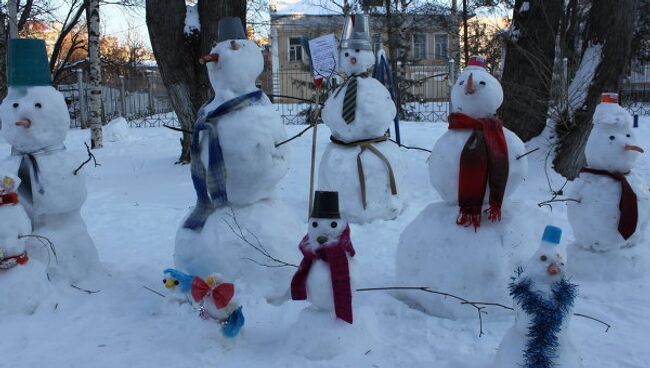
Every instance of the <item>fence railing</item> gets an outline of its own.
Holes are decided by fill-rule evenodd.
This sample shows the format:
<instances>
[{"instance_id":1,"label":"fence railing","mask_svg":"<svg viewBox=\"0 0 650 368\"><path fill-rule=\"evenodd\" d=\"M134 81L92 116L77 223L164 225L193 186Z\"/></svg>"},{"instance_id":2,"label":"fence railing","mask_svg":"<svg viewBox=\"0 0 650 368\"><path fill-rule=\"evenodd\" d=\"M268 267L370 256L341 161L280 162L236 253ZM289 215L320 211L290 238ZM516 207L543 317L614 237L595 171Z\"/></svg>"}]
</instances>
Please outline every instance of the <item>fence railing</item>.
<instances>
[{"instance_id":1,"label":"fence railing","mask_svg":"<svg viewBox=\"0 0 650 368\"><path fill-rule=\"evenodd\" d=\"M159 75L152 73L149 79L148 89L134 91L126 90L124 78L120 78L120 86L102 86L102 121L107 122L118 116L124 116L132 127L156 127L165 124L175 126L179 125ZM406 77L401 79L408 85L401 87L403 101L401 119L412 121L446 122L449 111L449 86L448 71L454 68L454 64L450 62L449 66L413 66L405 69ZM263 74L260 80L261 87L273 100L275 110L282 116L284 124L305 124L310 111L315 105L303 100L312 101L316 98L310 74L306 71L294 70L274 74L268 73ZM71 118L71 127L87 127L87 109L88 91L80 74L78 83L57 86L65 97L68 104ZM650 116L650 83L627 80L621 91L622 104L634 115Z\"/></svg>"}]
</instances>

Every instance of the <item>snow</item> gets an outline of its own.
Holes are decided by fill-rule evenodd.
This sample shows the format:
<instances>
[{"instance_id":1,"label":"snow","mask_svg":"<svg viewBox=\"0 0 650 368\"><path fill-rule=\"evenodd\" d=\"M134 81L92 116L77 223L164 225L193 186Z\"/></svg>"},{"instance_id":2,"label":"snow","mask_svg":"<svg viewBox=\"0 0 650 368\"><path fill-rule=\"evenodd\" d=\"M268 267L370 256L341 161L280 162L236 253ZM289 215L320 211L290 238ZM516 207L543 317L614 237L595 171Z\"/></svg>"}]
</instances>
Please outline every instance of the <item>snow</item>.
<instances>
[{"instance_id":1,"label":"snow","mask_svg":"<svg viewBox=\"0 0 650 368\"><path fill-rule=\"evenodd\" d=\"M41 366L45 360L51 368L91 365L95 367L205 367L217 365L221 367L411 367L474 368L485 367L493 358L506 330L512 326L514 314L495 315L496 309L490 308L484 318L485 335L479 339L477 319L449 320L432 317L406 305L387 292L358 292L354 294L355 324L367 321L361 335L350 329L328 329L336 320L327 316L308 316L308 302L287 302L279 306L269 304L261 295L237 292L248 322L235 340L222 338L218 324L198 318L198 312L186 304L170 303L164 298L145 290L143 285L162 292L162 270L172 264L176 229L195 199L188 166L174 165L179 153L178 133L162 128L131 128L131 141L115 142L95 152L102 167L87 169L89 196L82 212L97 246L104 266L111 275L107 282L92 289L98 293L88 294L63 285L55 286L56 295L41 298L59 305L41 308L32 316L0 315L0 330L9 337L0 346L3 366L19 368ZM649 276L640 279L622 282L608 280L581 283L575 311L588 314L611 323L613 327L607 334L601 325L582 318L572 319L573 340L587 367L647 367L650 363L650 351L647 347L650 309ZM386 286L394 284L396 249L400 233L429 203L441 200L428 183L427 154L412 150L402 152L409 166L403 185L408 206L396 221L376 221L362 226L352 224L352 240L357 251L360 287ZM292 142L288 175L278 185L279 197L295 212L306 215L311 138L307 135ZM543 156L529 156L531 168L528 178L512 196L516 199L537 202L551 198L546 186ZM402 136L406 144L430 148L446 129L444 124L402 123ZM72 130L65 145L82 162L86 154L82 141L88 141L88 131ZM573 237L563 204L553 204L553 222L563 228L566 243L571 242ZM315 346L332 346L333 353L323 361L307 359L308 342ZM642 118L638 130L639 144L650 148L650 119ZM642 156L634 169L646 182L650 177L650 163ZM291 244L283 244L298 256L297 245L307 229L304 221ZM327 127L319 129L318 148L319 158L328 143ZM4 143L0 145L0 156L9 155L9 146ZM289 135L298 133L303 126L288 126ZM325 334L331 334L327 344L319 345L318 340ZM341 345L330 344L335 337L341 339ZM276 270L262 269L271 276ZM473 308L457 304L456 309ZM538 232L534 246L540 244ZM0 289L4 280L0 273Z\"/></svg>"},{"instance_id":2,"label":"snow","mask_svg":"<svg viewBox=\"0 0 650 368\"><path fill-rule=\"evenodd\" d=\"M198 10L198 4L193 5L186 5L186 15L184 25L184 31L185 35L189 36L195 33L200 33L201 27Z\"/></svg>"},{"instance_id":3,"label":"snow","mask_svg":"<svg viewBox=\"0 0 650 368\"><path fill-rule=\"evenodd\" d=\"M518 13L523 13L529 11L530 9L530 2L528 1L524 1L520 7L518 11L520 12Z\"/></svg>"},{"instance_id":4,"label":"snow","mask_svg":"<svg viewBox=\"0 0 650 368\"><path fill-rule=\"evenodd\" d=\"M584 104L587 97L587 93L591 85L597 69L602 59L602 45L599 44L590 43L584 52L580 65L573 78L568 88L568 98L570 111L574 112L579 109Z\"/></svg>"},{"instance_id":5,"label":"snow","mask_svg":"<svg viewBox=\"0 0 650 368\"><path fill-rule=\"evenodd\" d=\"M114 119L105 125L103 129L103 136L104 140L111 142L115 142L129 139L128 123L124 117L119 117Z\"/></svg>"}]
</instances>

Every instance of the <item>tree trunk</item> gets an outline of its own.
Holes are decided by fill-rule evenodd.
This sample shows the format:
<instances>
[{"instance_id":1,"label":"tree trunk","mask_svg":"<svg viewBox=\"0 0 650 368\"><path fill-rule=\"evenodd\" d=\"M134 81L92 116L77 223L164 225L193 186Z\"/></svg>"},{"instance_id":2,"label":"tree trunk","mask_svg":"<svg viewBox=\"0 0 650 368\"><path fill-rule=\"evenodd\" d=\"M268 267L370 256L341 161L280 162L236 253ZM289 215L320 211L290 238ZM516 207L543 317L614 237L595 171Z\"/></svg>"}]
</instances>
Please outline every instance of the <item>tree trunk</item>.
<instances>
[{"instance_id":1,"label":"tree trunk","mask_svg":"<svg viewBox=\"0 0 650 368\"><path fill-rule=\"evenodd\" d=\"M87 0L86 18L88 26L88 45L89 67L89 75L88 88L89 92L88 105L88 120L91 131L91 149L98 149L103 147L102 138L101 103L101 70L99 46L100 34L99 0Z\"/></svg>"},{"instance_id":2,"label":"tree trunk","mask_svg":"<svg viewBox=\"0 0 650 368\"><path fill-rule=\"evenodd\" d=\"M163 82L170 96L171 102L180 124L184 131L181 141L181 154L177 163L190 163L190 155L191 131L196 118L196 114L203 103L209 98L211 91L206 67L198 63L198 59L210 51L217 39L217 26L219 18L229 16L238 16L245 22L246 8L246 0L235 1L229 0L198 0L199 19L201 26L200 32L189 35L184 34L186 7L184 0L146 0L146 20L154 54L158 64Z\"/></svg>"},{"instance_id":3,"label":"tree trunk","mask_svg":"<svg viewBox=\"0 0 650 368\"><path fill-rule=\"evenodd\" d=\"M574 108L575 113L566 126L558 125L556 131L559 137L559 141L554 162L554 169L565 177L572 179L576 177L584 163L584 148L592 126L592 116L596 106L599 102L599 95L603 92L616 92L620 90L625 68L631 56L631 45L634 32L635 16L638 4L637 0L623 0L616 2L616 9L612 10L612 2L604 0L593 0L585 32L584 42L583 61L581 67L598 61L593 79L587 88L585 96L571 96L571 102L575 104L575 99L580 99L579 103ZM585 60L593 57L592 53L586 51L594 47L601 47L599 60ZM581 80L576 82L588 84L589 80Z\"/></svg>"},{"instance_id":4,"label":"tree trunk","mask_svg":"<svg viewBox=\"0 0 650 368\"><path fill-rule=\"evenodd\" d=\"M516 133L522 140L527 141L539 135L545 127L548 108L551 95L551 86L555 56L556 36L564 9L563 0L516 0L515 4L512 31L506 47L506 54L503 74L501 82L504 90L504 102L500 109L499 113L507 128ZM522 7L527 2L528 9Z\"/></svg>"}]
</instances>

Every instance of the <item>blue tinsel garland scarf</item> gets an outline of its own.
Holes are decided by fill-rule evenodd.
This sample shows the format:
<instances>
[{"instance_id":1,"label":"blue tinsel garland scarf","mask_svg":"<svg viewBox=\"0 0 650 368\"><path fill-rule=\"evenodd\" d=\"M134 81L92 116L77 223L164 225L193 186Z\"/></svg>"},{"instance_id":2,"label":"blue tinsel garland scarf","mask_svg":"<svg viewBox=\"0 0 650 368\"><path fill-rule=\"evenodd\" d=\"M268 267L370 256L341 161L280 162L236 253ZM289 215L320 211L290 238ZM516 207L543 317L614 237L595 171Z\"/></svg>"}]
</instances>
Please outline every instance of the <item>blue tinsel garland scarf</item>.
<instances>
[{"instance_id":1,"label":"blue tinsel garland scarf","mask_svg":"<svg viewBox=\"0 0 650 368\"><path fill-rule=\"evenodd\" d=\"M532 321L528 329L526 348L524 352L524 368L551 368L556 366L554 360L558 357L557 350L559 343L558 335L561 330L565 318L573 306L577 293L577 286L563 279L552 285L552 299L546 299L540 293L531 291L532 282L528 277L509 285L510 294L526 313L532 317Z\"/></svg>"}]
</instances>

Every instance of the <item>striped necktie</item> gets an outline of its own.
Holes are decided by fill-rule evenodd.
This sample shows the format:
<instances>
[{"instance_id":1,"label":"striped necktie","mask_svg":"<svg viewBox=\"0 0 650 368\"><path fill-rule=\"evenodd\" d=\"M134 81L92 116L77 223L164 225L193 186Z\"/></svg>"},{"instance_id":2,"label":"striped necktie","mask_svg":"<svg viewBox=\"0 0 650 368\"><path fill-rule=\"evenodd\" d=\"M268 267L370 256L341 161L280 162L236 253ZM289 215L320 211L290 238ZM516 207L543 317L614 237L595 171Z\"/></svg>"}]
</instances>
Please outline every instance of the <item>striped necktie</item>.
<instances>
[{"instance_id":1,"label":"striped necktie","mask_svg":"<svg viewBox=\"0 0 650 368\"><path fill-rule=\"evenodd\" d=\"M368 77L369 73L364 73L353 75L348 79L347 83L347 87L344 98L342 113L343 118L347 124L351 123L355 120L356 108L358 77Z\"/></svg>"}]
</instances>

